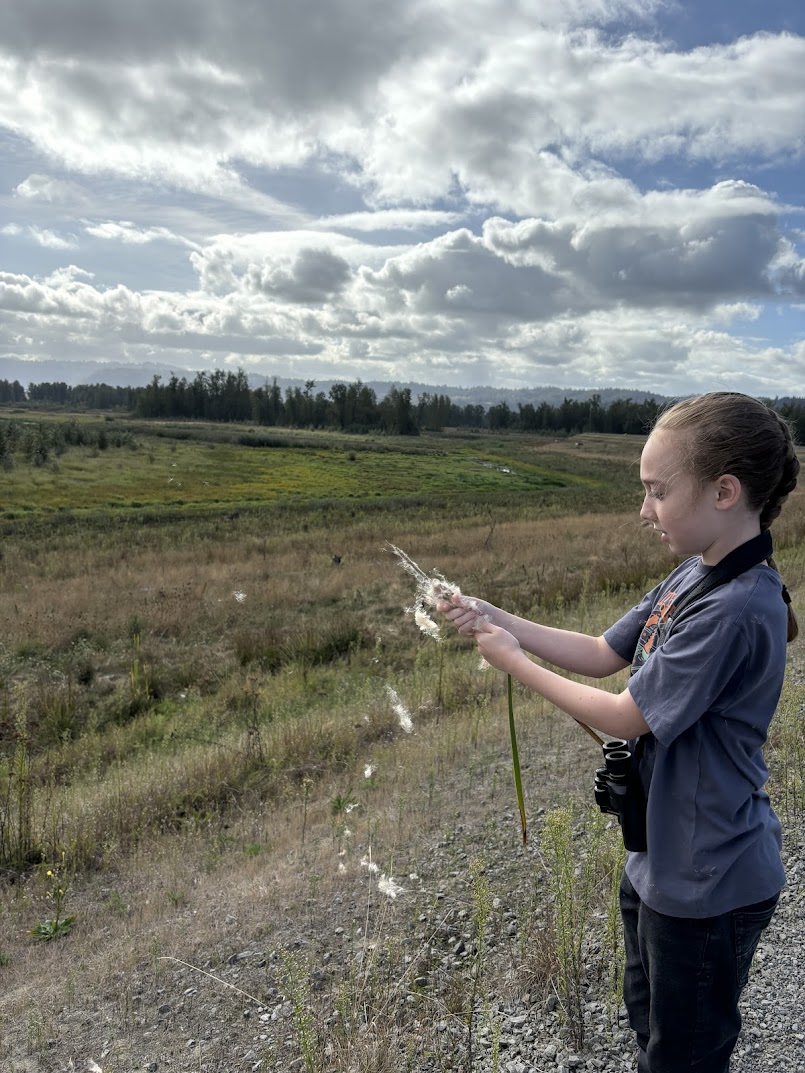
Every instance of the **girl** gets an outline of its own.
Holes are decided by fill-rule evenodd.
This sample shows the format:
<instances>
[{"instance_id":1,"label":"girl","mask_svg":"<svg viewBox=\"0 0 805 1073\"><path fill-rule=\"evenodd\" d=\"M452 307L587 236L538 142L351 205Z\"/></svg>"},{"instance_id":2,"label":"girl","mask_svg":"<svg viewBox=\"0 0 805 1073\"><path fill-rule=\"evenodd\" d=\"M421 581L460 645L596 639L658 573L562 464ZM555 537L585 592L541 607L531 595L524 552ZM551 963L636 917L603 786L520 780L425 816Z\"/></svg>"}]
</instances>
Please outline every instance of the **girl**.
<instances>
[{"instance_id":1,"label":"girl","mask_svg":"<svg viewBox=\"0 0 805 1073\"><path fill-rule=\"evenodd\" d=\"M643 449L639 471L645 494L640 517L683 563L603 635L595 637L539 625L507 613L482 600L457 597L439 607L462 635L473 636L483 657L572 716L616 738L637 739L641 781L648 792L646 852L629 852L620 891L626 954L624 999L639 1048L638 1073L726 1073L741 1024L738 1003L761 932L769 923L785 880L780 857L780 824L763 789L768 773L761 752L783 683L786 643L798 632L788 597L770 553L770 538L763 537L796 483L799 465L790 430L782 418L760 401L738 393L716 392L682 402L662 413ZM737 548L752 561L737 577L710 589L674 619L676 607ZM570 672L600 679L631 665L629 684L620 694L573 682L531 660L526 652Z\"/></svg>"}]
</instances>

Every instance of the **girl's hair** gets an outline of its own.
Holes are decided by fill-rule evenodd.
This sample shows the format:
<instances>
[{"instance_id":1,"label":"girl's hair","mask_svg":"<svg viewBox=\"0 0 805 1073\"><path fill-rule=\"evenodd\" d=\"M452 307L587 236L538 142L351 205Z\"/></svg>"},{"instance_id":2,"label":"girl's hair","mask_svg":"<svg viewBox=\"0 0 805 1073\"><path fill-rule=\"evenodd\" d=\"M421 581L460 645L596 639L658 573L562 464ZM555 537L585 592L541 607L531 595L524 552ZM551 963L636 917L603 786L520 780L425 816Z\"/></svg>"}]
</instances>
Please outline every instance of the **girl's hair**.
<instances>
[{"instance_id":1,"label":"girl's hair","mask_svg":"<svg viewBox=\"0 0 805 1073\"><path fill-rule=\"evenodd\" d=\"M750 510L759 512L761 531L768 529L778 516L787 497L795 488L800 467L793 436L785 419L761 400L736 392L711 392L682 401L661 413L653 429L686 433L684 451L695 479L704 484L728 473L740 479ZM788 607L788 641L797 637L798 626L785 586L783 591ZM774 560L770 559L768 564L777 570Z\"/></svg>"}]
</instances>

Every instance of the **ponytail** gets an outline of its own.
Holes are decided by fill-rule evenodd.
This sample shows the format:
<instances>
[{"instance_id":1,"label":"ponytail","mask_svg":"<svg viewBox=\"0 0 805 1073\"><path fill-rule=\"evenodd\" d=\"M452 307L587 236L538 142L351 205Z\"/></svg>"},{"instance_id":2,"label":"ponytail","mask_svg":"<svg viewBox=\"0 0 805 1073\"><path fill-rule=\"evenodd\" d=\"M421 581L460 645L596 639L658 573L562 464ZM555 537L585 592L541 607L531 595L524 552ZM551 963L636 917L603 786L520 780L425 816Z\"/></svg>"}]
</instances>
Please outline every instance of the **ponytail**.
<instances>
[{"instance_id":1,"label":"ponytail","mask_svg":"<svg viewBox=\"0 0 805 1073\"><path fill-rule=\"evenodd\" d=\"M780 513L783 505L788 496L794 489L797 483L800 465L792 435L787 422L775 411L771 411L778 423L783 433L786 449L782 473L777 487L764 504L760 514L761 530L768 529ZM782 595L786 604L788 616L787 633L787 642L790 643L798 637L798 621L792 606L790 594L783 582ZM779 574L779 570L774 559L770 556L768 564Z\"/></svg>"},{"instance_id":2,"label":"ponytail","mask_svg":"<svg viewBox=\"0 0 805 1073\"><path fill-rule=\"evenodd\" d=\"M787 608L787 643L790 643L796 639L799 631L797 618L792 606L791 597L784 583L782 585L782 596ZM773 557L769 557L768 562L769 566L779 574L779 570Z\"/></svg>"}]
</instances>

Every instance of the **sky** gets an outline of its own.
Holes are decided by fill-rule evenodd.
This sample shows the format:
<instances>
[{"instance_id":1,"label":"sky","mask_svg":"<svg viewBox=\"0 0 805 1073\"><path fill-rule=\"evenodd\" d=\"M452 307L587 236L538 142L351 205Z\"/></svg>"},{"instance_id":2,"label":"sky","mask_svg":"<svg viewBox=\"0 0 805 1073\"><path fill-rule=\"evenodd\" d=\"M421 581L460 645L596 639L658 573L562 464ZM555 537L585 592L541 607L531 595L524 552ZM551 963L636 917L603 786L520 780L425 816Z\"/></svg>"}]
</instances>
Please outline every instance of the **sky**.
<instances>
[{"instance_id":1,"label":"sky","mask_svg":"<svg viewBox=\"0 0 805 1073\"><path fill-rule=\"evenodd\" d=\"M29 0L0 4L0 359L59 362L68 373L86 362L163 366L191 373L220 367L268 376L503 387L616 387L674 395L726 388L769 396L805 395L805 4L797 0L383 0Z\"/></svg>"}]
</instances>

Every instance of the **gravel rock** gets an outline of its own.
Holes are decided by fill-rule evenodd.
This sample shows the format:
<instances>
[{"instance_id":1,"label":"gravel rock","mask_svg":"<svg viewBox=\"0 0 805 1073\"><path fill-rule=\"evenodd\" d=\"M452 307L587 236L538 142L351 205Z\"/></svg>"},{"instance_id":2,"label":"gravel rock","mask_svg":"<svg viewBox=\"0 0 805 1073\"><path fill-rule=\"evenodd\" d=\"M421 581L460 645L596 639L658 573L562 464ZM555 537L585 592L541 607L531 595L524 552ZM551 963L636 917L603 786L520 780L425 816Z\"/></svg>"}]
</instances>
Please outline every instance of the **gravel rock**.
<instances>
[{"instance_id":1,"label":"gravel rock","mask_svg":"<svg viewBox=\"0 0 805 1073\"><path fill-rule=\"evenodd\" d=\"M63 1073L87 1069L90 1056L104 1072L124 1069L129 1073L283 1073L306 1068L300 1052L299 996L287 993L286 960L291 954L304 971L302 1001L314 1004L317 1019L309 1028L323 1073L343 1073L347 1070L413 1068L419 1073L465 1073L471 1057L473 1073L635 1073L635 1047L623 1008L614 1011L594 978L584 996L584 1046L568 1038L556 994L544 992L523 973L524 943L543 927L537 835L524 850L512 834L515 816L491 817L482 800L477 813L445 833L418 840L405 864L406 892L393 900L369 902L370 876L358 870L304 905L285 907L258 935L228 931L203 965L232 991L181 965L164 966L158 975L146 960L134 978L120 981L132 996L125 1021L108 988L61 1014L58 1039L30 1059L30 1024L5 1025L16 1040L9 1064L0 1063L3 1073ZM789 882L770 927L760 945L742 1003L744 1023L730 1073L805 1073L805 826L788 818L785 823L784 854ZM472 861L481 857L491 893L482 966L470 1040L466 1015L476 961ZM378 980L384 1002L372 1008L369 984ZM471 811L465 798L462 816Z\"/></svg>"}]
</instances>

